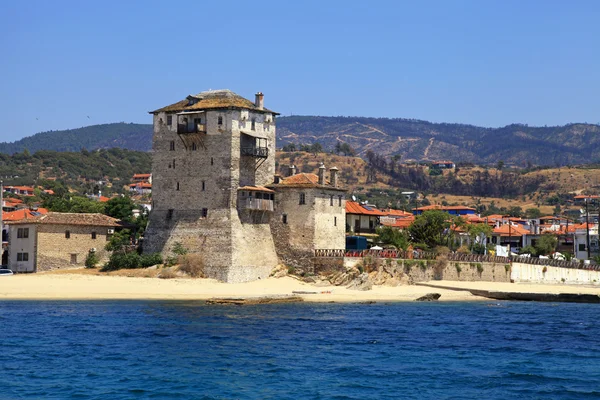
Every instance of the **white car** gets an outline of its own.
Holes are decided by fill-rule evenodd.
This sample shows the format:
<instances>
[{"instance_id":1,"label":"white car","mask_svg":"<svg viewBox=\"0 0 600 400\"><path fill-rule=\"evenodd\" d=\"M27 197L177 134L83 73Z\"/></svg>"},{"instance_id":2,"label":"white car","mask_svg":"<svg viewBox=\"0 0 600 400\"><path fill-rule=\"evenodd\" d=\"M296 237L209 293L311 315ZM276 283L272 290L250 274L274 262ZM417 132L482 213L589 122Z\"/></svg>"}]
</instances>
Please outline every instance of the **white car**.
<instances>
[{"instance_id":1,"label":"white car","mask_svg":"<svg viewBox=\"0 0 600 400\"><path fill-rule=\"evenodd\" d=\"M5 276L12 275L15 274L11 271L13 270L7 269L0 269L0 276Z\"/></svg>"}]
</instances>

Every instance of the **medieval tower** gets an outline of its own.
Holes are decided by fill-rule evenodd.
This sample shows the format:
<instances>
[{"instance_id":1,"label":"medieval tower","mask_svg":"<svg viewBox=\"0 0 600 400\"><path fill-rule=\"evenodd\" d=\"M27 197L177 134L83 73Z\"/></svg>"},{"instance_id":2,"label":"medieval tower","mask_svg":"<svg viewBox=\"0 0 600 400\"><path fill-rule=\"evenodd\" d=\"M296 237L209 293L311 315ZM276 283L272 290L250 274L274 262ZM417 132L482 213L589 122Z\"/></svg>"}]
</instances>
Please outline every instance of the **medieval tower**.
<instances>
[{"instance_id":1,"label":"medieval tower","mask_svg":"<svg viewBox=\"0 0 600 400\"><path fill-rule=\"evenodd\" d=\"M275 170L275 112L264 108L264 94L257 93L254 103L228 90L212 90L189 96L181 101L153 111L153 204L144 244L144 252L161 252L167 256L178 241L192 253L201 254L208 277L228 282L242 282L267 277L278 261L269 223L273 210L274 192L264 186L272 182Z\"/></svg>"}]
</instances>

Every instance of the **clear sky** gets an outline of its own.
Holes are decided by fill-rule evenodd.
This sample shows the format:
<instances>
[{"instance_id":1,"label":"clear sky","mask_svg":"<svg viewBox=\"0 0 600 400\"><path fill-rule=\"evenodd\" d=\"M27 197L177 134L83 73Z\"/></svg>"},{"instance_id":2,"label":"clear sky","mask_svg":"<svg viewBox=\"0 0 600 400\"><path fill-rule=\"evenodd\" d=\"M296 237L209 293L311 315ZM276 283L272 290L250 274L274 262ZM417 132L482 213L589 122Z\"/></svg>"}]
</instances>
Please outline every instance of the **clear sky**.
<instances>
[{"instance_id":1,"label":"clear sky","mask_svg":"<svg viewBox=\"0 0 600 400\"><path fill-rule=\"evenodd\" d=\"M228 88L250 99L257 90L265 93L265 105L285 115L334 115L415 118L438 122L456 122L495 127L517 122L533 125L556 125L571 122L600 123L600 1L507 0L441 1L171 1L4 1L0 6L0 85L1 141L13 141L40 131L74 128L94 124L122 121L152 123L147 112L204 90Z\"/></svg>"}]
</instances>

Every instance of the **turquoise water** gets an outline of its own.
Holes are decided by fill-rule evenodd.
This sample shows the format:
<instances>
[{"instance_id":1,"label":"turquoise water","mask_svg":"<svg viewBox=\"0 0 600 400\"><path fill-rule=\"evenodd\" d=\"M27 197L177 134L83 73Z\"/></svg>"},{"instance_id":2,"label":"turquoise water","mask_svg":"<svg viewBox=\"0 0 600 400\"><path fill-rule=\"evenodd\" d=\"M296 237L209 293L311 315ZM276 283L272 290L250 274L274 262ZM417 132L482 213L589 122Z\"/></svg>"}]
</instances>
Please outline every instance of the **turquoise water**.
<instances>
[{"instance_id":1,"label":"turquoise water","mask_svg":"<svg viewBox=\"0 0 600 400\"><path fill-rule=\"evenodd\" d=\"M600 309L597 305L504 302L500 303L294 304L254 306L207 306L200 302L110 301L68 302L0 301L0 399L466 399L600 399Z\"/></svg>"}]
</instances>

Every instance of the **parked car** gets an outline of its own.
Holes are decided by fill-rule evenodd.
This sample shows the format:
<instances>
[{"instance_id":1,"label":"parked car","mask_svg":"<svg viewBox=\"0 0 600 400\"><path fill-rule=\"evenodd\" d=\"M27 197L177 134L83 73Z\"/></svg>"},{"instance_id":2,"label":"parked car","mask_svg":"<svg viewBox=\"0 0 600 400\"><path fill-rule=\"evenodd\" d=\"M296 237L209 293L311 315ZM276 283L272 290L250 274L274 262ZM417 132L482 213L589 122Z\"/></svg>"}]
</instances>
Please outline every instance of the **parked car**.
<instances>
[{"instance_id":1,"label":"parked car","mask_svg":"<svg viewBox=\"0 0 600 400\"><path fill-rule=\"evenodd\" d=\"M0 269L0 276L5 276L12 275L15 274L11 271L13 270L7 269Z\"/></svg>"}]
</instances>

